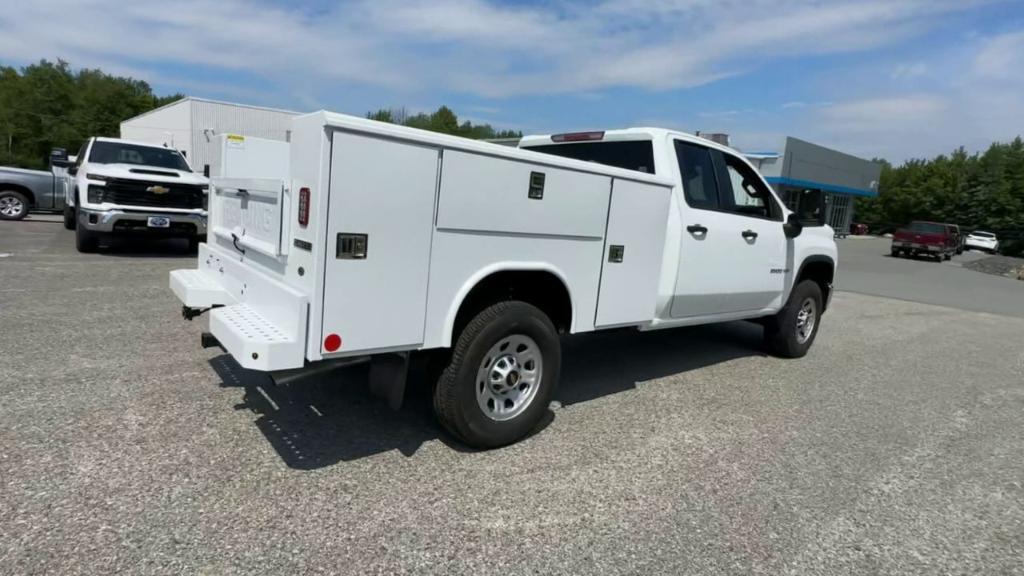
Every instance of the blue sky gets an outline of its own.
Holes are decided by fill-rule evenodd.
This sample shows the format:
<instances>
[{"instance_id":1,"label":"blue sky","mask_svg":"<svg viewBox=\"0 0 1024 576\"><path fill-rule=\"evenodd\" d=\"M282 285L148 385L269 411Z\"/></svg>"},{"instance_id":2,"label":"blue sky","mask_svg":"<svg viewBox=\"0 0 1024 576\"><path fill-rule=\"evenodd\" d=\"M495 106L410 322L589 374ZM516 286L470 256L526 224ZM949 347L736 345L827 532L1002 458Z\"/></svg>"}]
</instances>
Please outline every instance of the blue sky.
<instances>
[{"instance_id":1,"label":"blue sky","mask_svg":"<svg viewBox=\"0 0 1024 576\"><path fill-rule=\"evenodd\" d=\"M19 66L42 58L63 58L76 67L95 67L148 80L159 94L174 92L304 111L322 108L361 115L374 108L403 106L415 112L448 104L463 118L532 133L644 125L731 133L734 145L749 150L777 149L783 135L794 135L867 157L880 156L895 160L936 155L962 145L973 151L1024 132L1024 0L536 0L525 2L494 0L371 0L299 2L200 0L114 2L103 0L35 0L0 12L0 63Z\"/></svg>"}]
</instances>

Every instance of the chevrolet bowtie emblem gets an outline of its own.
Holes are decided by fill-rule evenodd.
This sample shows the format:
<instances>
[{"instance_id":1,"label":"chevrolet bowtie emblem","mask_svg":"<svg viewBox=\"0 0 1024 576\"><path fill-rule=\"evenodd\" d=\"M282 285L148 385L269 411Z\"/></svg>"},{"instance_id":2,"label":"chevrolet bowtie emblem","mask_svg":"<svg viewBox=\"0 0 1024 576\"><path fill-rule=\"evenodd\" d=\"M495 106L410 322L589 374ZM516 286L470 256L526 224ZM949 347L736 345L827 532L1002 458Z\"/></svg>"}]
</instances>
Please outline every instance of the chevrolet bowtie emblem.
<instances>
[{"instance_id":1,"label":"chevrolet bowtie emblem","mask_svg":"<svg viewBox=\"0 0 1024 576\"><path fill-rule=\"evenodd\" d=\"M158 185L147 187L146 191L155 194L164 194L169 193L170 189L166 187Z\"/></svg>"}]
</instances>

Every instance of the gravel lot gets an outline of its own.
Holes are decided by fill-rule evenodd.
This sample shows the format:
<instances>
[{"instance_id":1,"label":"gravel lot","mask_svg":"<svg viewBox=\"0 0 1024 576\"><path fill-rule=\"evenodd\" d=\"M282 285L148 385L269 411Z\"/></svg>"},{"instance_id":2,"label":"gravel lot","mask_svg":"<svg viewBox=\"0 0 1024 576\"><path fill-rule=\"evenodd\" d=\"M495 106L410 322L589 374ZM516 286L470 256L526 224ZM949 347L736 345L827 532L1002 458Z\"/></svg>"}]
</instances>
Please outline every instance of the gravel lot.
<instances>
[{"instance_id":1,"label":"gravel lot","mask_svg":"<svg viewBox=\"0 0 1024 576\"><path fill-rule=\"evenodd\" d=\"M109 254L74 254L72 236L57 223L40 220L0 225L0 337L4 399L0 406L0 574L203 573L709 574L1022 573L1024 555L1024 319L848 293L837 293L813 351L802 361L785 361L760 354L758 328L745 323L648 334L604 333L568 340L560 401L544 431L513 447L482 453L464 451L437 431L422 393L396 414L365 394L365 370L351 369L314 382L278 387L198 344L205 322L184 323L167 285L167 270L193 265L180 244L127 243ZM923 263L938 270L969 273L961 267Z\"/></svg>"}]
</instances>

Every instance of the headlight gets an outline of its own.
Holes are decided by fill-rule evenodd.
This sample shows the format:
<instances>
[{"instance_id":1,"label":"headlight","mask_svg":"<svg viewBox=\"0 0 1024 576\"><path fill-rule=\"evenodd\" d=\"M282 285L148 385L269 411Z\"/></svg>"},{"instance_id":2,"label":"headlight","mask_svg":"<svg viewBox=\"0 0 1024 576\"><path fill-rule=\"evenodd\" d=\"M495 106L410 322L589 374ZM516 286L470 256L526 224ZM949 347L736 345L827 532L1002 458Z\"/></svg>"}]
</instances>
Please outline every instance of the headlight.
<instances>
[{"instance_id":1,"label":"headlight","mask_svg":"<svg viewBox=\"0 0 1024 576\"><path fill-rule=\"evenodd\" d=\"M103 202L103 189L104 188L90 185L87 190L87 202L94 204L98 204Z\"/></svg>"},{"instance_id":2,"label":"headlight","mask_svg":"<svg viewBox=\"0 0 1024 576\"><path fill-rule=\"evenodd\" d=\"M112 179L106 176L88 173L84 176L89 180L108 181Z\"/></svg>"}]
</instances>

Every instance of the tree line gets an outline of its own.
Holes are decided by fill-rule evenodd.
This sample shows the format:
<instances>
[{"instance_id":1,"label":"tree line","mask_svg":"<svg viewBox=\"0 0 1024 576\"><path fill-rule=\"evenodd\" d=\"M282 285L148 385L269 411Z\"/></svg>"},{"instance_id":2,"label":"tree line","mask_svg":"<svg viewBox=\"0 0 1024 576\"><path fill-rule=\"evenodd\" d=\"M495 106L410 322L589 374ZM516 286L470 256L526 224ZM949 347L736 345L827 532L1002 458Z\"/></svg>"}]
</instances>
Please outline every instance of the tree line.
<instances>
[{"instance_id":1,"label":"tree line","mask_svg":"<svg viewBox=\"0 0 1024 576\"><path fill-rule=\"evenodd\" d=\"M456 114L446 106L442 106L432 113L421 113L410 115L405 108L380 109L374 112L367 113L366 117L369 119L469 138L480 139L521 138L523 132L510 130L496 130L489 124L474 124L468 120L460 123Z\"/></svg>"},{"instance_id":2,"label":"tree line","mask_svg":"<svg viewBox=\"0 0 1024 576\"><path fill-rule=\"evenodd\" d=\"M46 168L50 151L55 147L67 149L73 155L84 141L91 136L118 136L121 121L181 98L180 94L156 96L147 82L130 78L113 76L96 69L72 70L67 62L59 60L55 63L43 60L19 70L9 66L0 66L0 164L26 168Z\"/></svg>"},{"instance_id":3,"label":"tree line","mask_svg":"<svg viewBox=\"0 0 1024 576\"><path fill-rule=\"evenodd\" d=\"M857 198L855 220L867 224L873 232L889 232L915 219L958 224L964 231L985 230L1000 235L1003 252L1020 254L1024 249L1024 141L1019 137L1008 143L994 143L985 152L970 154L961 147L948 155L941 155L929 160L917 159L895 166L883 160L875 160L883 164L878 198Z\"/></svg>"},{"instance_id":4,"label":"tree line","mask_svg":"<svg viewBox=\"0 0 1024 576\"><path fill-rule=\"evenodd\" d=\"M95 136L118 137L121 122L150 110L183 98L182 94L157 96L147 82L127 77L114 76L97 69L73 70L67 61L42 61L19 69L9 66L0 66L0 165L39 169L47 168L50 151L54 148L63 148L73 155L87 138ZM404 108L384 109L366 115L372 119L476 139L521 137L522 133L508 130L497 130L488 124L475 124L469 121L460 122L456 114L446 105L431 113L408 114Z\"/></svg>"}]
</instances>

